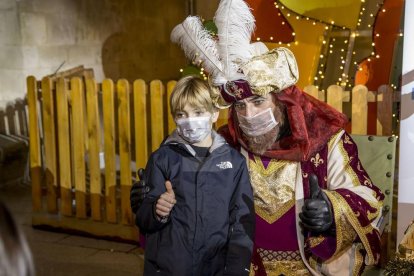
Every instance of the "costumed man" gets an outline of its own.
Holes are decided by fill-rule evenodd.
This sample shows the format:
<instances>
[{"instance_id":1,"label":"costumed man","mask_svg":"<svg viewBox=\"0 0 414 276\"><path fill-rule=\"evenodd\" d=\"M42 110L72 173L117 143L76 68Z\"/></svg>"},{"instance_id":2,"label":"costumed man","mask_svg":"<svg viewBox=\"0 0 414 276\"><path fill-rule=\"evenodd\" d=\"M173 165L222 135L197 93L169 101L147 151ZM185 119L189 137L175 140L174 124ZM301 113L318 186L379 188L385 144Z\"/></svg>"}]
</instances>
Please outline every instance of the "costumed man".
<instances>
[{"instance_id":1,"label":"costumed man","mask_svg":"<svg viewBox=\"0 0 414 276\"><path fill-rule=\"evenodd\" d=\"M343 128L347 120L345 116L326 104L302 92L295 84L298 78L297 64L291 51L285 48L277 48L270 51L261 43L249 44L254 26L254 19L247 4L241 0L222 0L214 18L218 31L218 40L207 33L197 17L189 17L172 31L172 40L180 44L189 59L199 62L209 72L213 99L218 108L229 108L229 124L219 130L227 142L240 150L246 157L254 193L256 219L255 242L250 275L361 275L364 266L378 263L380 248L380 237L376 226L381 213L383 194L371 181L360 162L356 144ZM133 185L131 192L131 205L134 211L146 191L143 181Z\"/></svg>"}]
</instances>

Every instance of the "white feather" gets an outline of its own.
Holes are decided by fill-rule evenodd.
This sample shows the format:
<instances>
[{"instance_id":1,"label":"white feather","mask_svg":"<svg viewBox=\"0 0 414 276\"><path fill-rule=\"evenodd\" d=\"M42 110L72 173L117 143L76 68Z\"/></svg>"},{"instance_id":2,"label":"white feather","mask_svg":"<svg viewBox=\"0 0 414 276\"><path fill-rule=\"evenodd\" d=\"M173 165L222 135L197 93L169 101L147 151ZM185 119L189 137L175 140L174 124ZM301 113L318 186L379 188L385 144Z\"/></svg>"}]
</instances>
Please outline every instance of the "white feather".
<instances>
[{"instance_id":1,"label":"white feather","mask_svg":"<svg viewBox=\"0 0 414 276\"><path fill-rule=\"evenodd\" d=\"M239 78L243 78L243 74L237 73L240 64L248 61L252 56L250 43L251 37L255 27L255 21L250 9L246 3L242 0L221 0L221 1L215 15L214 20L218 30L218 38L219 36L218 48L219 54L222 59L225 75L232 80Z\"/></svg>"},{"instance_id":2,"label":"white feather","mask_svg":"<svg viewBox=\"0 0 414 276\"><path fill-rule=\"evenodd\" d=\"M184 52L186 57L194 61L197 65L201 64L212 76L213 82L216 85L222 84L226 82L226 80L223 75L223 65L218 54L216 42L202 24L200 18L196 16L189 16L180 24L175 27L171 33L171 41L180 45Z\"/></svg>"}]
</instances>

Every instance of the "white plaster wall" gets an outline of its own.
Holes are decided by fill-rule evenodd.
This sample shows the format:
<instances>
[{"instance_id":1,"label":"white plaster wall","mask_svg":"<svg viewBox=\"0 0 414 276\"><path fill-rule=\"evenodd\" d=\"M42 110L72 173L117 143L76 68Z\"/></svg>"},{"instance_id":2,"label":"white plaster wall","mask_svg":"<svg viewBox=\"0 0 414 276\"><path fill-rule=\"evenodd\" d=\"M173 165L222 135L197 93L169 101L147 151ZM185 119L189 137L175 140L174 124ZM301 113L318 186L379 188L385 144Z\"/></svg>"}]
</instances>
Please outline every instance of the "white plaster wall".
<instances>
[{"instance_id":1,"label":"white plaster wall","mask_svg":"<svg viewBox=\"0 0 414 276\"><path fill-rule=\"evenodd\" d=\"M155 79L168 80L180 77L179 69L187 63L180 47L170 42L170 31L187 16L189 1L193 1L196 7L195 12L207 19L212 19L219 0L206 1L202 0L69 0L0 0L0 112L8 104L26 95L26 76L32 75L39 79L44 76L52 74L62 65L60 72L83 64L86 68L93 68L96 79L100 82L105 76L113 79L126 78L131 81L138 78L148 81Z\"/></svg>"},{"instance_id":2,"label":"white plaster wall","mask_svg":"<svg viewBox=\"0 0 414 276\"><path fill-rule=\"evenodd\" d=\"M25 80L28 75L33 75L38 78L54 73L57 69L64 70L80 65L94 69L95 76L99 82L104 77L102 68L101 53L102 42L119 27L113 22L103 28L95 28L104 18L89 22L84 16L91 14L82 9L82 5L79 1L67 0L0 0L0 108L4 108L8 102L12 102L17 98L24 98L26 91L26 85ZM111 13L110 9L106 9L105 13Z\"/></svg>"}]
</instances>

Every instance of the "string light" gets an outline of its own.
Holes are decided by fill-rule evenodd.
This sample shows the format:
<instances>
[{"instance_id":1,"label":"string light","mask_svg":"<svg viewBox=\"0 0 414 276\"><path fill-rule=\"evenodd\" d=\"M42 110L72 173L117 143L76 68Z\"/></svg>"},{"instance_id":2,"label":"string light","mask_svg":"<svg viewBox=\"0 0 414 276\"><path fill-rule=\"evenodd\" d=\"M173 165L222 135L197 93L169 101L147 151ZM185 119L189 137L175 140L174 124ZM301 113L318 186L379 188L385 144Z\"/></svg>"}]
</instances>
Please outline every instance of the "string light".
<instances>
[{"instance_id":1,"label":"string light","mask_svg":"<svg viewBox=\"0 0 414 276\"><path fill-rule=\"evenodd\" d=\"M363 71L362 67L358 66L358 62L356 60L352 60L346 61L351 58L355 59L356 51L352 51L352 47L355 37L366 36L366 30L362 30L361 26L372 28L374 24L371 22L364 22L365 18L374 17L379 12L386 12L386 8L381 8L382 3L377 5L376 11L374 13L374 7L370 5L369 9L365 6L367 1L365 0L361 0L361 5L357 22L357 30L352 30L343 26L335 26L335 21L333 20L325 21L311 18L307 16L303 16L294 12L287 8L286 16L298 20L311 20L313 27L318 23L326 25L321 27L323 27L325 31L323 35L324 37L329 36L332 40L321 39L320 42L322 43L324 50L321 50L319 65L319 68L324 68L328 60L330 60L329 55L333 54L334 49L337 49L346 56L336 56L335 59L340 58L340 64L339 68L344 72L340 72L345 79L339 78L339 82L342 82L341 85L352 85L348 83L353 80L348 78L348 76L354 74L348 70L348 64L353 64L352 69L350 70ZM345 38L341 33L339 33L341 38L337 43L329 43L335 41L335 37L333 37L337 31L342 29L343 30L349 29L349 35L352 39ZM274 3L276 8L280 10L284 10L285 6L277 0ZM324 77L324 73L322 71L318 71L317 77L315 77L315 81L319 80L321 82ZM371 57L366 59L369 63L373 57L379 59L380 55L376 53L372 49ZM338 43L342 43L348 46L348 50L338 47ZM295 42L286 44L288 48L294 45L298 45L298 41ZM380 37L380 33L374 33L374 38ZM403 36L403 31L396 34L401 37ZM375 42L371 42L372 47L376 46ZM295 37L296 33L292 31L292 36ZM283 16L280 11L277 16ZM282 25L286 25L285 21L282 21ZM274 37L270 37L270 40L273 41ZM368 10L369 14L364 13ZM331 36L330 30L333 32ZM281 41L277 42L281 45ZM352 43L352 45L347 44Z\"/></svg>"}]
</instances>

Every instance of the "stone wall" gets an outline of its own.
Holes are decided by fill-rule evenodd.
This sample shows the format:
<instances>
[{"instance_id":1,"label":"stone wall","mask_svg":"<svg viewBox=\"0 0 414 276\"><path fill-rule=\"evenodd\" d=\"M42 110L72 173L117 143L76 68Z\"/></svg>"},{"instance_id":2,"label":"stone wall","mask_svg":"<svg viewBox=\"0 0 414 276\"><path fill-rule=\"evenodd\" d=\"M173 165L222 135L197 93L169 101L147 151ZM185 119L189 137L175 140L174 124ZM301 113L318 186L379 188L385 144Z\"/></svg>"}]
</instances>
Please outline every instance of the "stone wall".
<instances>
[{"instance_id":1,"label":"stone wall","mask_svg":"<svg viewBox=\"0 0 414 276\"><path fill-rule=\"evenodd\" d=\"M186 64L184 56L178 46L172 44L169 38L172 28L186 17L189 12L189 3L193 1L196 13L207 19L211 19L217 6L218 0L208 1L196 0L38 0L0 0L0 109L17 98L25 97L26 89L25 77L31 74L38 78L80 65L93 69L98 82L106 77L114 79L125 78L132 80L141 78L147 81L154 79L168 80L179 78L179 69Z\"/></svg>"}]
</instances>

